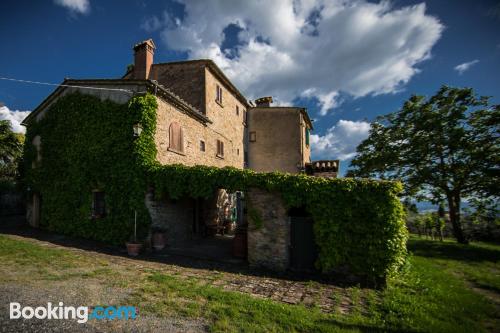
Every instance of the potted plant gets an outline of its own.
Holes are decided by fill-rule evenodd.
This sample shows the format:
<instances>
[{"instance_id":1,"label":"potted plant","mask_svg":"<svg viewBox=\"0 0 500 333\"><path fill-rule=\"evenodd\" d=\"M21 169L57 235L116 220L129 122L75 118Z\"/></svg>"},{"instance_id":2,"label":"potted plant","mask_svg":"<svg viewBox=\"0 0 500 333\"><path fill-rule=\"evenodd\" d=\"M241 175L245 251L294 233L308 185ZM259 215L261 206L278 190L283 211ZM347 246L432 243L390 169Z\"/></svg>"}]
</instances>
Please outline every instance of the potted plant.
<instances>
[{"instance_id":1,"label":"potted plant","mask_svg":"<svg viewBox=\"0 0 500 333\"><path fill-rule=\"evenodd\" d=\"M157 251L161 251L166 245L166 232L165 228L158 226L156 226L152 228L152 244L153 248Z\"/></svg>"},{"instance_id":2,"label":"potted plant","mask_svg":"<svg viewBox=\"0 0 500 333\"><path fill-rule=\"evenodd\" d=\"M139 253L142 247L141 243L137 241L137 211L135 211L134 226L134 231L133 240L129 242L126 243L127 251L129 256L138 256Z\"/></svg>"}]
</instances>

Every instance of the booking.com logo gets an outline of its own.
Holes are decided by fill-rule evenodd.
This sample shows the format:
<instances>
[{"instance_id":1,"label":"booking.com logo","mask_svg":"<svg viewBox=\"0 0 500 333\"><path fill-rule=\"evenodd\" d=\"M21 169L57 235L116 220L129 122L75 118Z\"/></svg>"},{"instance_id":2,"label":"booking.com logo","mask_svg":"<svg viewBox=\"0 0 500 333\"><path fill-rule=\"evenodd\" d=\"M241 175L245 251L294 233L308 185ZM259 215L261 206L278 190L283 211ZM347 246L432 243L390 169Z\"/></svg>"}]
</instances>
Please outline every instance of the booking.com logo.
<instances>
[{"instance_id":1,"label":"booking.com logo","mask_svg":"<svg viewBox=\"0 0 500 333\"><path fill-rule=\"evenodd\" d=\"M22 307L20 303L14 302L10 302L10 319L30 319L34 318L39 319L47 319L51 320L56 319L75 319L79 323L85 323L89 320L93 319L98 320L135 319L138 313L136 307L132 306L105 306L107 307L97 306L92 309L86 306L81 306L77 307L71 306L64 306L63 302L59 302L58 306L53 306L51 302L47 302L47 306L40 306L35 308L27 306Z\"/></svg>"}]
</instances>

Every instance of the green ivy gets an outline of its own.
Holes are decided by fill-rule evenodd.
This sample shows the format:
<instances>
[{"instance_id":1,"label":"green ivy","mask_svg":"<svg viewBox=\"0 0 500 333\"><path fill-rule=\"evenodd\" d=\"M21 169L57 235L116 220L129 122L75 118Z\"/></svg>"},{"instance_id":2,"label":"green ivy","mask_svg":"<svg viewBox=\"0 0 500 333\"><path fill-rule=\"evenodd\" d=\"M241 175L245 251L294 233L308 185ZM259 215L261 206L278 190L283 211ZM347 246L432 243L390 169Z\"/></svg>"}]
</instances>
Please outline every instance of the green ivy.
<instances>
[{"instance_id":1,"label":"green ivy","mask_svg":"<svg viewBox=\"0 0 500 333\"><path fill-rule=\"evenodd\" d=\"M109 101L103 101L93 96L75 93L63 97L53 104L40 121L30 123L27 129L25 151L26 184L33 190L41 194L42 201L41 222L42 227L67 234L119 244L129 239L133 231L134 210L138 212L138 234L142 237L146 236L150 223L150 217L144 203L144 197L147 187L144 166L156 158L155 145L151 138L155 131L157 100L151 95L133 97L129 104L119 104ZM97 219L91 219L92 190L97 189L104 191L107 213L105 217ZM36 134L41 136L42 161L35 168L31 167L36 153L31 143ZM142 123L144 135L134 140L132 128L134 123Z\"/></svg>"},{"instance_id":2,"label":"green ivy","mask_svg":"<svg viewBox=\"0 0 500 333\"><path fill-rule=\"evenodd\" d=\"M172 200L187 196L194 198L209 198L219 187L232 191L259 188L279 193L288 207L305 207L315 221L314 230L319 252L317 265L324 273L346 265L354 273L377 281L396 274L406 261L406 243L408 235L404 222L404 210L398 198L403 186L397 182L351 179L333 179L278 173L260 173L228 167L220 168L206 166L162 165L156 161L156 148L154 139L157 106L155 97L148 95L133 97L127 106L80 94L72 94L61 98L53 105L42 120L28 127L25 154L28 185L42 194L42 225L52 230L114 243L121 243L130 236L134 209L138 211L140 231L143 237L151 223L144 201L145 189L153 184L157 196L168 195ZM104 190L109 214L104 219L90 220L91 192L95 187ZM36 168L31 169L34 153L31 141L39 133L42 138L42 164ZM143 127L143 133L135 141L132 135L132 125L139 122Z\"/></svg>"},{"instance_id":3,"label":"green ivy","mask_svg":"<svg viewBox=\"0 0 500 333\"><path fill-rule=\"evenodd\" d=\"M404 210L397 196L402 190L402 185L398 182L352 179L348 178L334 179L277 173L259 173L249 170L242 170L230 167L218 168L205 166L163 165L154 162L149 169L149 177L159 195L165 194L172 198L179 198L184 196L207 198L218 188L224 188L230 190L247 190L254 187L280 193L288 207L305 207L315 222L314 228L316 240L320 251L317 266L325 272L329 272L341 266L348 266L353 273L372 279L380 279L397 274L398 270L404 265L406 258L406 243L408 236L404 221ZM251 220L257 220L255 228L261 225L259 215L249 211Z\"/></svg>"}]
</instances>

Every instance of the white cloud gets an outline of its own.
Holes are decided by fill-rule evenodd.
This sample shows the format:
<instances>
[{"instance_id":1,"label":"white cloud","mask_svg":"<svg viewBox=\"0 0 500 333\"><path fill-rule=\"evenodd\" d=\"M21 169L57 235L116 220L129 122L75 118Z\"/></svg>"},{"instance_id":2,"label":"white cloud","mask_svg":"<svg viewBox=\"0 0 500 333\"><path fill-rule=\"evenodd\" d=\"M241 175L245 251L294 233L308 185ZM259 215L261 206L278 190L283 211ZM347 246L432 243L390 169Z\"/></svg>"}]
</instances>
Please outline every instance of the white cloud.
<instances>
[{"instance_id":1,"label":"white cloud","mask_svg":"<svg viewBox=\"0 0 500 333\"><path fill-rule=\"evenodd\" d=\"M355 97L398 92L419 70L416 65L430 57L430 51L441 35L443 26L438 19L425 13L425 3L396 9L388 2L372 3L365 0L291 0L262 1L192 1L178 0L185 3L185 16L182 20L165 14L159 18L151 18L142 25L147 30L158 27L158 21L162 26L162 38L170 49L187 51L190 58L212 58L249 98L272 95L276 100L289 103L298 96L313 98L317 101L323 115L339 104L339 94L343 93ZM225 36L223 31L229 24L235 24L244 30L238 34L240 43L233 58L220 49Z\"/></svg>"},{"instance_id":2,"label":"white cloud","mask_svg":"<svg viewBox=\"0 0 500 333\"><path fill-rule=\"evenodd\" d=\"M474 65L478 63L480 61L477 59L473 60L472 61L463 63L454 67L454 71L455 69L460 75L462 74L469 69Z\"/></svg>"},{"instance_id":3,"label":"white cloud","mask_svg":"<svg viewBox=\"0 0 500 333\"><path fill-rule=\"evenodd\" d=\"M322 158L346 160L353 158L356 153L356 148L362 141L368 137L370 128L370 123L363 121L339 120L336 125L329 128L324 136L313 134L311 137L312 154L317 158Z\"/></svg>"},{"instance_id":4,"label":"white cloud","mask_svg":"<svg viewBox=\"0 0 500 333\"><path fill-rule=\"evenodd\" d=\"M11 110L6 106L2 106L1 108L0 106L0 120L9 120L11 123L13 131L19 133L25 133L25 127L20 124L25 117L31 112L29 111L23 111L15 110L17 111Z\"/></svg>"},{"instance_id":5,"label":"white cloud","mask_svg":"<svg viewBox=\"0 0 500 333\"><path fill-rule=\"evenodd\" d=\"M302 92L301 97L310 98L315 98L317 101L320 108L320 115L325 116L328 112L328 111L340 105L343 102L339 98L339 91L333 91L329 93L323 94L325 93L317 93L315 88L311 88Z\"/></svg>"},{"instance_id":6,"label":"white cloud","mask_svg":"<svg viewBox=\"0 0 500 333\"><path fill-rule=\"evenodd\" d=\"M157 30L161 28L162 27L162 23L160 19L158 17L154 16L150 18L149 18L146 20L141 24L141 28L148 32L152 32Z\"/></svg>"},{"instance_id":7,"label":"white cloud","mask_svg":"<svg viewBox=\"0 0 500 333\"><path fill-rule=\"evenodd\" d=\"M75 13L86 14L90 11L90 4L88 0L54 0L55 3L64 7L68 8L71 12Z\"/></svg>"}]
</instances>

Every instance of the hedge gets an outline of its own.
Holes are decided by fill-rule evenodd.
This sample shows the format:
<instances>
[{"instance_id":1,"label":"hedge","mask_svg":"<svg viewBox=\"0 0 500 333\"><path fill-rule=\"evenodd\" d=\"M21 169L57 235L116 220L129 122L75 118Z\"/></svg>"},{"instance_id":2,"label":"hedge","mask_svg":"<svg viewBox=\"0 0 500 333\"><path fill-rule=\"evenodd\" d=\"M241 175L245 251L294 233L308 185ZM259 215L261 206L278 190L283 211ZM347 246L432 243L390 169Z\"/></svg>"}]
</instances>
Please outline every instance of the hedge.
<instances>
[{"instance_id":1,"label":"hedge","mask_svg":"<svg viewBox=\"0 0 500 333\"><path fill-rule=\"evenodd\" d=\"M52 230L114 243L121 243L130 236L132 212L138 209L142 236L147 230L151 220L143 201L147 185L153 185L159 195L165 194L172 198L189 197L208 198L219 188L244 191L253 187L280 193L288 207L304 207L315 221L314 230L319 252L317 265L324 273L347 265L353 273L371 278L378 279L397 274L406 260L406 243L408 236L404 221L404 210L398 198L403 186L396 182L342 178L332 179L277 173L260 173L228 167L222 168L204 166L160 165L156 160L156 149L154 139L157 106L155 97L148 95L133 97L127 106L107 101L103 102L95 97L76 93L62 97L50 109L42 120L28 126L25 155L28 184L42 195L42 225ZM104 190L109 214L104 219L90 220L91 192L95 187ZM35 135L41 135L43 160L39 167L32 169L33 146L29 144ZM143 132L137 140L132 138L132 125L138 122L142 124Z\"/></svg>"}]
</instances>

